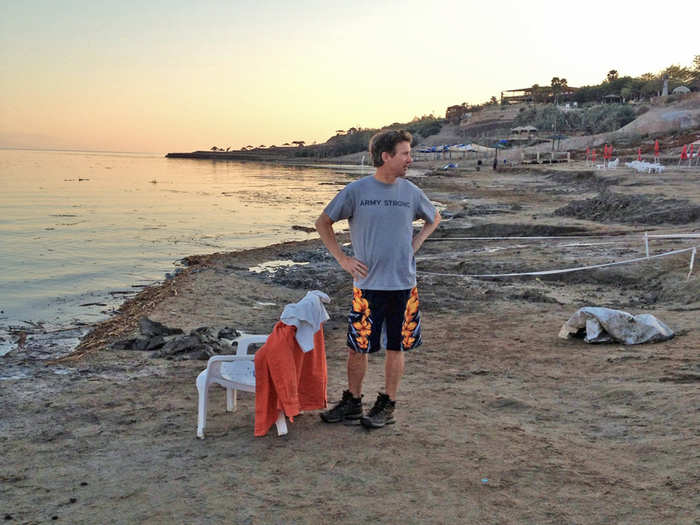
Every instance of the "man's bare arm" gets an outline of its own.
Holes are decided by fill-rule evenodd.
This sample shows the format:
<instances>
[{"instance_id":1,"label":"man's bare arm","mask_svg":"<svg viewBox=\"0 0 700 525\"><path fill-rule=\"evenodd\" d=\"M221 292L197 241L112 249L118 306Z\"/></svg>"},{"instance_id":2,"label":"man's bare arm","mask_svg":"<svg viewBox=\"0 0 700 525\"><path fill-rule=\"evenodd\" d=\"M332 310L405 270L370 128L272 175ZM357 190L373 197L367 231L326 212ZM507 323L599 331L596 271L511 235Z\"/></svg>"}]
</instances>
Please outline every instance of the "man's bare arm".
<instances>
[{"instance_id":1,"label":"man's bare arm","mask_svg":"<svg viewBox=\"0 0 700 525\"><path fill-rule=\"evenodd\" d=\"M344 270L351 274L355 278L363 278L367 276L368 269L365 264L356 259L345 254L338 243L332 226L333 221L324 211L315 222L316 229L321 239L328 250Z\"/></svg>"},{"instance_id":2,"label":"man's bare arm","mask_svg":"<svg viewBox=\"0 0 700 525\"><path fill-rule=\"evenodd\" d=\"M437 210L435 217L432 223L426 221L421 229L418 234L414 237L412 242L413 250L414 254L419 250L423 243L435 230L438 226L441 220L441 215Z\"/></svg>"}]
</instances>

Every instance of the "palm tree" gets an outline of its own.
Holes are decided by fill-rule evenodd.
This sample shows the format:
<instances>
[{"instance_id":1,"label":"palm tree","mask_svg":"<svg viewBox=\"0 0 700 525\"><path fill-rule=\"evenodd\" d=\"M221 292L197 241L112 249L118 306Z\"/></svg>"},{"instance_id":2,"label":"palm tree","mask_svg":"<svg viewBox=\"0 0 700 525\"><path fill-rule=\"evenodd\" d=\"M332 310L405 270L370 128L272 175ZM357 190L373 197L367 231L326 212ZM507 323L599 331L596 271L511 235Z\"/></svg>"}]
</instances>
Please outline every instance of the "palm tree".
<instances>
[{"instance_id":1,"label":"palm tree","mask_svg":"<svg viewBox=\"0 0 700 525\"><path fill-rule=\"evenodd\" d=\"M558 102L558 98L559 94L567 89L567 78L552 77L551 83L552 93L554 97L554 103L557 104Z\"/></svg>"}]
</instances>

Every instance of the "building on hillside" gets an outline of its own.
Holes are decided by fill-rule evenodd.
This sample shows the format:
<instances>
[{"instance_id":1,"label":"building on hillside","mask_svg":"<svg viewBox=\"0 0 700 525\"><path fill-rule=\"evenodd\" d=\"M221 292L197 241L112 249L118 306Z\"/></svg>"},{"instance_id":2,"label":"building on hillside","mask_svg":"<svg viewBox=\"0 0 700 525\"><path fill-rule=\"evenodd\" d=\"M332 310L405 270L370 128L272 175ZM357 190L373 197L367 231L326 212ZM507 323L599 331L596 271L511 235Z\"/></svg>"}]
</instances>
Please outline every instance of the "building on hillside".
<instances>
[{"instance_id":1,"label":"building on hillside","mask_svg":"<svg viewBox=\"0 0 700 525\"><path fill-rule=\"evenodd\" d=\"M501 92L501 104L505 104L520 103L524 102L529 103L553 103L557 98L559 101L568 99L576 92L578 88L569 86L565 86L562 91L555 93L551 86L531 86L533 87L519 89L507 90Z\"/></svg>"},{"instance_id":2,"label":"building on hillside","mask_svg":"<svg viewBox=\"0 0 700 525\"><path fill-rule=\"evenodd\" d=\"M468 105L466 104L459 105L455 105L447 107L445 119L454 124L458 124L469 112Z\"/></svg>"},{"instance_id":3,"label":"building on hillside","mask_svg":"<svg viewBox=\"0 0 700 525\"><path fill-rule=\"evenodd\" d=\"M677 95L690 93L691 91L688 87L684 86L679 86L672 90L672 94Z\"/></svg>"},{"instance_id":4,"label":"building on hillside","mask_svg":"<svg viewBox=\"0 0 700 525\"><path fill-rule=\"evenodd\" d=\"M520 126L511 129L511 135L514 137L526 138L530 138L537 133L537 128L533 126Z\"/></svg>"},{"instance_id":5,"label":"building on hillside","mask_svg":"<svg viewBox=\"0 0 700 525\"><path fill-rule=\"evenodd\" d=\"M617 94L608 94L610 95L605 95L603 98L603 104L619 104L623 103L623 100L621 96Z\"/></svg>"}]
</instances>

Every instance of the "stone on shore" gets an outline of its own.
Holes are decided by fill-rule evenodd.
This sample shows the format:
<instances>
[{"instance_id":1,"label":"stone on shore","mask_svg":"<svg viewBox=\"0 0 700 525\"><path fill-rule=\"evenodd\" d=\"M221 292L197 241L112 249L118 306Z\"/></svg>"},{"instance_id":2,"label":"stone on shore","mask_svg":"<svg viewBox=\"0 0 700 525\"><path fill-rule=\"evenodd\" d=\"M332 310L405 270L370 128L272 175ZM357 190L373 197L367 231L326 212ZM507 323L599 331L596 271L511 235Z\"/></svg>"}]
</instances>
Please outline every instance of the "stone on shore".
<instances>
[{"instance_id":1,"label":"stone on shore","mask_svg":"<svg viewBox=\"0 0 700 525\"><path fill-rule=\"evenodd\" d=\"M204 326L193 330L186 336L181 329L168 327L159 322L153 321L144 316L139 321L140 335L114 342L110 347L114 350L152 351L151 357L171 359L198 359L205 360L214 355L232 352L232 347L229 341L241 335L239 331L234 328L227 326L220 329Z\"/></svg>"}]
</instances>

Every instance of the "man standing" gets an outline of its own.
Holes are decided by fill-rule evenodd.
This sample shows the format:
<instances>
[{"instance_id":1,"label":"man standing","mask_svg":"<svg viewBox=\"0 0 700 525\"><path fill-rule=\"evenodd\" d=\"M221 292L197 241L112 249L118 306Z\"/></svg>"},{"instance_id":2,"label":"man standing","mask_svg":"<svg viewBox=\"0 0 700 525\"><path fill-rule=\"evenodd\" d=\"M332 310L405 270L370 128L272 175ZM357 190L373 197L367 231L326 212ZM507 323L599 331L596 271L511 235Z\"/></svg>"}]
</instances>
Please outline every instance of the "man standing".
<instances>
[{"instance_id":1,"label":"man standing","mask_svg":"<svg viewBox=\"0 0 700 525\"><path fill-rule=\"evenodd\" d=\"M411 161L411 135L405 131L387 131L376 134L370 141L370 153L376 172L346 186L328 205L314 224L324 244L344 270L351 274L354 281L352 307L348 320L348 355L347 366L348 386L338 404L321 414L322 420L328 423L359 420L367 428L379 428L395 422L393 415L399 383L404 371L404 352L419 346L422 342L418 292L416 286L416 265L414 256L425 240L438 227L441 217L422 191L404 178ZM372 409L364 416L362 410L362 383L368 367L368 354L379 351L382 345L386 348L385 371L385 393L380 392ZM345 255L337 241L331 224L342 219L349 220L354 257ZM426 221L419 233L414 236L412 223L417 217Z\"/></svg>"}]
</instances>

